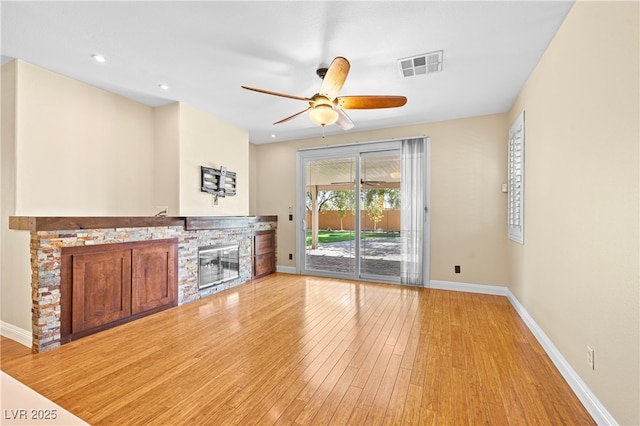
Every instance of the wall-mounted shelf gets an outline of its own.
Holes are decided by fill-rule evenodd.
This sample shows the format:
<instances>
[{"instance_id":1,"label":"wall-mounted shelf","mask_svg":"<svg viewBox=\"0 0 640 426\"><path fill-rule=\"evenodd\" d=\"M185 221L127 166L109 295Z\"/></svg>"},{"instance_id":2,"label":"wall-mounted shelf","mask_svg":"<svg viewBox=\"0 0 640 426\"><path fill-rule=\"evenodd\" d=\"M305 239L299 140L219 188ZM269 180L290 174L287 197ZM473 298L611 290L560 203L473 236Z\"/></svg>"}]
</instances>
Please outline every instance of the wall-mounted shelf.
<instances>
[{"instance_id":1,"label":"wall-mounted shelf","mask_svg":"<svg viewBox=\"0 0 640 426\"><path fill-rule=\"evenodd\" d=\"M45 231L90 229L152 227L175 226L182 226L188 230L233 228L245 226L250 223L265 222L277 222L277 216L192 216L186 217L146 216L82 217L11 216L9 218L9 229L29 231Z\"/></svg>"}]
</instances>

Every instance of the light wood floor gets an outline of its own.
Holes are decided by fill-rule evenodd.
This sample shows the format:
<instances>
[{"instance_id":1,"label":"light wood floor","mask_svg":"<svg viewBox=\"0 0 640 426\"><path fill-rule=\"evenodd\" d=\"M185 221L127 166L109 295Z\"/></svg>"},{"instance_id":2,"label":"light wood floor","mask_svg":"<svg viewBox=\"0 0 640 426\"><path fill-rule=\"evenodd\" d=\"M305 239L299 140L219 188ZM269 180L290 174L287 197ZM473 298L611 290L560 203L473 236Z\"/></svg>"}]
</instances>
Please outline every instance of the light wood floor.
<instances>
[{"instance_id":1,"label":"light wood floor","mask_svg":"<svg viewBox=\"0 0 640 426\"><path fill-rule=\"evenodd\" d=\"M28 349L3 338L1 369L91 424L217 425L222 424L334 424L435 424L439 425L504 424L595 424L504 296L502 297L281 274L275 274L228 291L194 302L79 340L43 354L31 355Z\"/></svg>"}]
</instances>

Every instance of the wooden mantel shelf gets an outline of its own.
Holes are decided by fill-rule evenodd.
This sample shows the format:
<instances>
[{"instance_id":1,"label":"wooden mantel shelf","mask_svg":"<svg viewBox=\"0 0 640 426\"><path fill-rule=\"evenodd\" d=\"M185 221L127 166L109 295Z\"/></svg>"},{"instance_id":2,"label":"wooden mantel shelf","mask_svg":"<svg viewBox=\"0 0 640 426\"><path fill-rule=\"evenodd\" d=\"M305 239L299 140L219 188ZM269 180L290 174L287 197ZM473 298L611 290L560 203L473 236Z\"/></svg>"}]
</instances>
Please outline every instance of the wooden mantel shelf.
<instances>
[{"instance_id":1,"label":"wooden mantel shelf","mask_svg":"<svg viewBox=\"0 0 640 426\"><path fill-rule=\"evenodd\" d=\"M183 226L187 230L223 229L244 227L250 224L260 222L272 222L277 221L277 216L210 216L176 217L154 216L150 217L136 216L92 217L54 217L32 216L9 216L9 229L15 230L40 231L73 230L82 229L127 228L146 227Z\"/></svg>"}]
</instances>

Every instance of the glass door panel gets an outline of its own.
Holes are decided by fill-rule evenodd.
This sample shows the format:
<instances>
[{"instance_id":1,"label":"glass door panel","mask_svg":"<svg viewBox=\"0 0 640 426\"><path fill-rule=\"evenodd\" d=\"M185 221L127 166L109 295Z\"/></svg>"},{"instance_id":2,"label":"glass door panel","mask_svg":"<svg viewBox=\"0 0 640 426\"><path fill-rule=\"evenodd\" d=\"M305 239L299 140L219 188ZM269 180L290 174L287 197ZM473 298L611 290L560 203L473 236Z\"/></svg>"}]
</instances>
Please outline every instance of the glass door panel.
<instances>
[{"instance_id":1,"label":"glass door panel","mask_svg":"<svg viewBox=\"0 0 640 426\"><path fill-rule=\"evenodd\" d=\"M305 160L305 183L306 201L304 269L310 272L315 271L339 275L344 273L352 277L356 272L357 248L355 236L356 232L356 219L353 214L356 188L357 158L353 157Z\"/></svg>"},{"instance_id":2,"label":"glass door panel","mask_svg":"<svg viewBox=\"0 0 640 426\"><path fill-rule=\"evenodd\" d=\"M360 277L375 279L383 277L387 280L399 280L400 272L400 208L401 204L400 181L400 151L362 154L360 158L360 214L359 251Z\"/></svg>"}]
</instances>

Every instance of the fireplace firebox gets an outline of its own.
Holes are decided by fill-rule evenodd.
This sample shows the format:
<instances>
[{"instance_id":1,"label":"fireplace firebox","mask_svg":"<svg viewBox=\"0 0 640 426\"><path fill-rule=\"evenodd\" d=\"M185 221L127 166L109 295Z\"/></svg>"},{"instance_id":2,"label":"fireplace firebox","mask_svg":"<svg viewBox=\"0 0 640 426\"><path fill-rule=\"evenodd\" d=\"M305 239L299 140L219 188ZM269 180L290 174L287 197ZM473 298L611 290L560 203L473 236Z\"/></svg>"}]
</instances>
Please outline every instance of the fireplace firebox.
<instances>
[{"instance_id":1,"label":"fireplace firebox","mask_svg":"<svg viewBox=\"0 0 640 426\"><path fill-rule=\"evenodd\" d=\"M239 277L239 245L225 245L223 246L210 246L198 248L198 286L199 290L214 286Z\"/></svg>"}]
</instances>

